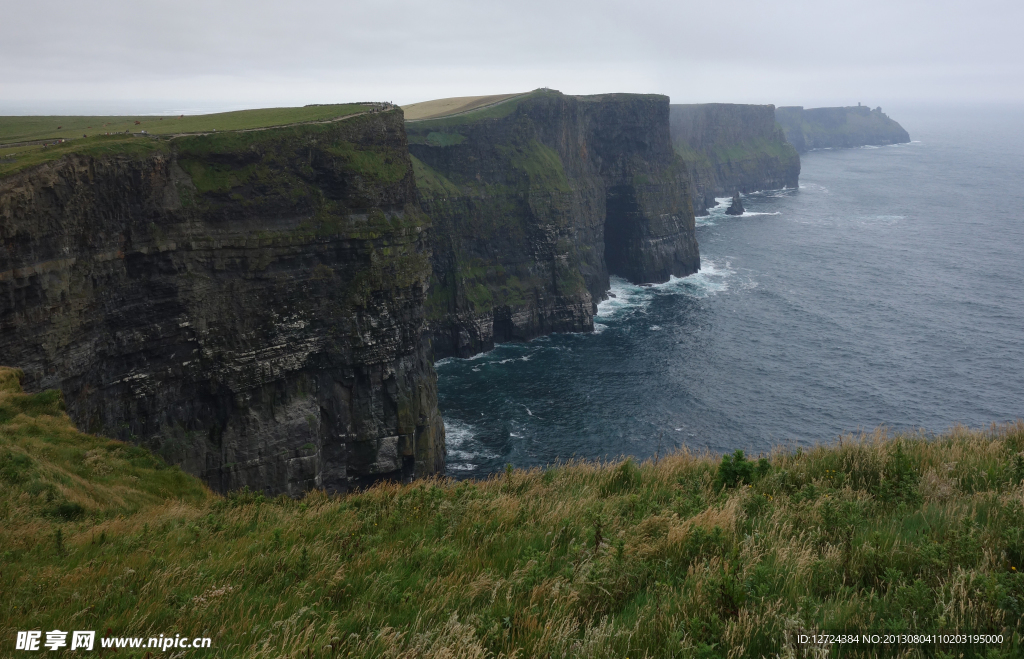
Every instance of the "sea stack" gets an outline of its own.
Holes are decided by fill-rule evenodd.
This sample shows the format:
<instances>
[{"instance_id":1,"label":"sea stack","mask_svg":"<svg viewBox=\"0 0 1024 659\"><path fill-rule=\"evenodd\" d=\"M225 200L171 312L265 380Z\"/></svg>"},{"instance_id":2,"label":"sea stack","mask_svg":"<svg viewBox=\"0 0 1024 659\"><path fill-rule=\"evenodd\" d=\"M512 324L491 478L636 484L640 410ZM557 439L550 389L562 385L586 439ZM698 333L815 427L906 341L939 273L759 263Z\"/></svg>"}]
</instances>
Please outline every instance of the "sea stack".
<instances>
[{"instance_id":1,"label":"sea stack","mask_svg":"<svg viewBox=\"0 0 1024 659\"><path fill-rule=\"evenodd\" d=\"M729 215L742 215L745 211L740 198L738 190L734 195L730 206L725 212Z\"/></svg>"}]
</instances>

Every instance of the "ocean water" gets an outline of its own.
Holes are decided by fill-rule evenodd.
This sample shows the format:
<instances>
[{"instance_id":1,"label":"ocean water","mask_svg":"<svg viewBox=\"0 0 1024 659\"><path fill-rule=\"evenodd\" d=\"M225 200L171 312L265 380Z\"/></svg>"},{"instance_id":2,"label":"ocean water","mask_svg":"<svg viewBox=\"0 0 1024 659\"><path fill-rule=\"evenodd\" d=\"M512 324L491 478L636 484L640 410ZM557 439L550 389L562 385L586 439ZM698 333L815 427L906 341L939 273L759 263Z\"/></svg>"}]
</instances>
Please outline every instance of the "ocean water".
<instances>
[{"instance_id":1,"label":"ocean water","mask_svg":"<svg viewBox=\"0 0 1024 659\"><path fill-rule=\"evenodd\" d=\"M800 189L758 192L745 197L746 215L727 217L724 202L697 223L703 267L699 274L646 288L614 278L610 298L600 304L595 333L554 335L523 344L506 344L469 360L447 359L438 363L440 403L447 427L449 475L480 478L511 464L518 467L543 465L573 457L598 458L632 455L642 459L683 445L698 450L763 452L777 445L807 445L879 426L940 432L956 424L980 426L1024 417L1024 111L1012 108L925 109L888 112L908 129L914 142L907 145L812 152L803 156Z\"/></svg>"}]
</instances>

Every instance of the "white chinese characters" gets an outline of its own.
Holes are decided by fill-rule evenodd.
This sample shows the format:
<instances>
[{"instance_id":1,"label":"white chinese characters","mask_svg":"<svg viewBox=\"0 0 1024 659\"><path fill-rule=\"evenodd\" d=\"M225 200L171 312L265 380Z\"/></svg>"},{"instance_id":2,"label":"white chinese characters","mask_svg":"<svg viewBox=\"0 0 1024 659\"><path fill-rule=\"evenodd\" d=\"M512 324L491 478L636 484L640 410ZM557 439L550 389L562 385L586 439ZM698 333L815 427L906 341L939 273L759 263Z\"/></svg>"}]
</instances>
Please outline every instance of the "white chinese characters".
<instances>
[{"instance_id":1,"label":"white chinese characters","mask_svg":"<svg viewBox=\"0 0 1024 659\"><path fill-rule=\"evenodd\" d=\"M38 630L32 631L17 631L15 650L34 651L41 650L41 643L48 651L56 651L67 646L67 639L69 632L57 629L45 632L45 642L43 642L43 632ZM71 643L70 650L80 650L92 651L94 647L96 631L72 631L71 636Z\"/></svg>"},{"instance_id":2,"label":"white chinese characters","mask_svg":"<svg viewBox=\"0 0 1024 659\"><path fill-rule=\"evenodd\" d=\"M95 631L74 631L72 635L72 641L71 650L82 649L92 652L95 639Z\"/></svg>"}]
</instances>

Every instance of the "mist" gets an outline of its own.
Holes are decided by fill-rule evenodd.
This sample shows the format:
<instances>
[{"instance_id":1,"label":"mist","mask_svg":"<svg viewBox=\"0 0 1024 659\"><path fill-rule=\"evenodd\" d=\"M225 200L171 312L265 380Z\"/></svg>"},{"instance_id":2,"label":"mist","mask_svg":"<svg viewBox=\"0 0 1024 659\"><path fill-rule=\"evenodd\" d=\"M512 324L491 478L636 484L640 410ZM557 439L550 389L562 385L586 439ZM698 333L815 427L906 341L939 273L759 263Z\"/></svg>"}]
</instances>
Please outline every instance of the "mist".
<instances>
[{"instance_id":1,"label":"mist","mask_svg":"<svg viewBox=\"0 0 1024 659\"><path fill-rule=\"evenodd\" d=\"M386 99L401 104L442 97L517 92L548 86L568 93L653 92L668 94L674 102L733 102L816 105L943 103L1016 103L1024 101L1024 61L1016 32L1024 17L1022 3L996 0L969 3L866 0L855 3L823 3L812 0L612 3L607 1L486 3L452 0L427 3L402 0L362 3L301 0L294 2L212 2L188 0L160 4L114 0L100 4L49 0L27 3L3 0L3 38L0 42L0 113L13 114L147 112L203 112L253 107Z\"/></svg>"}]
</instances>

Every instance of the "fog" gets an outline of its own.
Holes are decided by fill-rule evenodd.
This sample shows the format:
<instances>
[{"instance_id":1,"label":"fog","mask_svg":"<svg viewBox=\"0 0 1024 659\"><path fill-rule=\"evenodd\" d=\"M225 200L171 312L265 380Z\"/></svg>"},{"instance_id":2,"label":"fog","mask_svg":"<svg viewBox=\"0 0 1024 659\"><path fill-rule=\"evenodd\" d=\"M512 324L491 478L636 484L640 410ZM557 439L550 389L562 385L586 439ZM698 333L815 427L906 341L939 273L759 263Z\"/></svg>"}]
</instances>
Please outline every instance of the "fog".
<instances>
[{"instance_id":1,"label":"fog","mask_svg":"<svg viewBox=\"0 0 1024 659\"><path fill-rule=\"evenodd\" d=\"M4 113L198 112L253 107L384 99L402 104L442 97L515 92L545 86L576 94L616 91L664 93L675 102L745 102L811 106L865 103L874 107L917 103L1024 102L1024 57L1017 32L1024 18L1024 3L1005 0L957 1L860 0L856 2L719 0L700 2L540 2L491 3L465 0L348 2L305 0L291 2L180 0L161 3L117 0L97 4L58 0L0 0L0 111Z\"/></svg>"}]
</instances>

